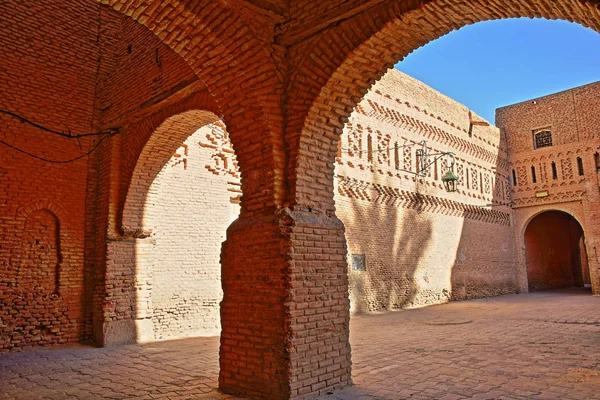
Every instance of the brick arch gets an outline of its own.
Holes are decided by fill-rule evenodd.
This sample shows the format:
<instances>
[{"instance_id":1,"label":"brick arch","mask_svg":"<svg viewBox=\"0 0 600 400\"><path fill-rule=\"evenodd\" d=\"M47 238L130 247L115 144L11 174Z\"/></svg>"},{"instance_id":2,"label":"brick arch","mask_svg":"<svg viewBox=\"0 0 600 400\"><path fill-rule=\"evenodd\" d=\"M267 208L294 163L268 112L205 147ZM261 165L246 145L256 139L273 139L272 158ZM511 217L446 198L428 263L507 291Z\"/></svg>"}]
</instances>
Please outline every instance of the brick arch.
<instances>
[{"instance_id":1,"label":"brick arch","mask_svg":"<svg viewBox=\"0 0 600 400\"><path fill-rule=\"evenodd\" d=\"M147 129L151 129L152 133L140 153L131 176L123 208L121 227L122 233L127 236L142 237L147 236L148 232L145 232L144 219L146 200L151 184L164 166L186 139L203 126L218 121L219 117L212 112L204 110L192 109L175 114L157 123L162 114L154 116L145 124Z\"/></svg>"},{"instance_id":2,"label":"brick arch","mask_svg":"<svg viewBox=\"0 0 600 400\"><path fill-rule=\"evenodd\" d=\"M60 222L56 214L47 209L41 209L33 212L27 216L24 226L21 240L23 248L21 252L22 258L17 271L17 288L50 294L59 294L59 267L62 262L60 228Z\"/></svg>"},{"instance_id":3,"label":"brick arch","mask_svg":"<svg viewBox=\"0 0 600 400\"><path fill-rule=\"evenodd\" d=\"M224 121L230 129L231 141L251 143L262 150L258 158L255 146L239 147L236 152L240 165L247 165L248 175L244 178L246 189L245 204L277 204L281 202L284 176L282 121L280 102L283 91L281 78L275 60L282 58L273 56L275 50L261 42L254 32L238 14L233 5L223 1L158 1L136 0L124 2L120 0L101 0L100 2L132 18L149 29L187 62L213 99L216 106L215 115L226 115ZM263 207L251 207L258 210Z\"/></svg>"},{"instance_id":4,"label":"brick arch","mask_svg":"<svg viewBox=\"0 0 600 400\"><path fill-rule=\"evenodd\" d=\"M332 176L337 143L344 124L354 108L376 80L397 62L416 49L456 29L481 21L520 17L560 19L578 23L600 32L600 13L595 0L517 0L509 1L487 0L463 0L451 2L443 0L384 3L374 7L351 19L339 24L325 33L294 46L290 53L297 67L292 73L293 81L288 91L292 100L288 108L286 139L291 149L288 165L288 178L290 183L289 202L330 211L334 211ZM299 176L306 170L311 171L311 176ZM306 57L316 53L320 57Z\"/></svg>"},{"instance_id":5,"label":"brick arch","mask_svg":"<svg viewBox=\"0 0 600 400\"><path fill-rule=\"evenodd\" d=\"M52 213L60 220L64 220L68 215L66 211L59 205L47 199L39 199L21 207L17 212L16 219L20 221L24 222L29 215L37 211L47 210Z\"/></svg>"},{"instance_id":6,"label":"brick arch","mask_svg":"<svg viewBox=\"0 0 600 400\"><path fill-rule=\"evenodd\" d=\"M550 207L545 208L536 210L532 210L531 214L524 218L521 225L517 227L518 239L523 243L523 238L528 227L533 220L537 217L545 213L550 212L560 212L568 215L574 219L581 227L584 234L586 230L586 226L584 222L583 215L578 215L581 214L577 210L562 206L559 204L555 204Z\"/></svg>"}]
</instances>

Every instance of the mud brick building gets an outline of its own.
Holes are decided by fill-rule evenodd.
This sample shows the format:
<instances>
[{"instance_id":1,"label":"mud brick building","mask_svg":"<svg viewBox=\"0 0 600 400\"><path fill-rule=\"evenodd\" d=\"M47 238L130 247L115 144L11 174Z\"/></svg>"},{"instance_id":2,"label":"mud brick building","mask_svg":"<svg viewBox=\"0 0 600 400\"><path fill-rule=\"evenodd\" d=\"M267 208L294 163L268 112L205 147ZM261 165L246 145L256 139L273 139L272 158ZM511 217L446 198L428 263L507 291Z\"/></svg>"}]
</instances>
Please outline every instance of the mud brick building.
<instances>
[{"instance_id":1,"label":"mud brick building","mask_svg":"<svg viewBox=\"0 0 600 400\"><path fill-rule=\"evenodd\" d=\"M432 1L214 1L74 0L26 1L7 0L0 3L0 141L0 350L88 341L104 346L217 330L215 305L220 297L220 388L226 392L272 399L309 398L344 387L351 382L351 354L349 344L350 295L361 293L365 301L354 306L377 309L528 289L521 236L508 241L509 227L520 227L530 216L527 202L540 190L517 176L514 211L509 211L498 175L536 166L542 153L557 163L557 175L584 200L568 209L584 231L591 287L598 293L597 233L592 223L596 209L593 171L598 132L579 124L577 135L558 132L559 122L531 120L524 129L529 139L551 126L552 146L561 134L571 150L543 149L511 160L511 141L504 149L501 135L456 104L436 110L448 101L434 96L423 104L399 95L372 92L354 118L351 113L386 70L413 50L454 29L480 21L512 17L541 17L570 20L600 31L598 0ZM383 298L369 274L387 267L343 227L350 210L359 204L381 210L376 218L398 224L414 218L416 236L401 243L388 260L412 253L426 265L452 265L452 272L412 270L397 286L382 287ZM457 193L445 194L434 174L413 181L404 164L411 156L379 151L386 143L408 143L422 136L435 151L455 151L463 179ZM486 254L470 246L483 230L498 232L493 273L469 269L468 259L482 266ZM216 245L225 239L222 249L205 253L199 245L165 236L176 225ZM183 264L202 253L207 267L188 266L194 272L174 279L173 259ZM370 130L360 121L377 107L383 115L396 102L399 113L380 119ZM200 174L194 185L205 193L190 202L187 196L194 188L180 179L187 172ZM431 249L446 235L456 235L463 223L461 239L449 241L450 251L438 253ZM363 140L371 143L371 160L347 152ZM365 271L348 271L348 254L364 257ZM521 260L512 273L505 255L516 248ZM404 123L403 130L391 133L397 117L418 120ZM200 226L189 222L205 210L211 216ZM162 185L155 179L161 174L179 184ZM396 216L384 204L405 204ZM574 178L560 163L569 158ZM566 225L577 237L577 226L567 220ZM541 277L536 282L567 282ZM421 255L418 243L430 243ZM578 174L580 156L585 180ZM222 227L240 215L224 232ZM348 137L339 141L346 126Z\"/></svg>"}]
</instances>

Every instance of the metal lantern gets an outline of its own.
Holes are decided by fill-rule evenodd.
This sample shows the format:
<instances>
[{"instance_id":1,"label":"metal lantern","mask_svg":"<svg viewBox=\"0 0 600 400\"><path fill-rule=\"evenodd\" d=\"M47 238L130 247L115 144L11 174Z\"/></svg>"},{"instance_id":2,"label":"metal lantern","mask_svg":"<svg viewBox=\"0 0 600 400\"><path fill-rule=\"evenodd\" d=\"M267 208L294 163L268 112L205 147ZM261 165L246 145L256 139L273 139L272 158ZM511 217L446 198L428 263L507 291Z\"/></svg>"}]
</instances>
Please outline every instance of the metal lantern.
<instances>
[{"instance_id":1,"label":"metal lantern","mask_svg":"<svg viewBox=\"0 0 600 400\"><path fill-rule=\"evenodd\" d=\"M443 182L447 192L456 192L457 190L457 181L459 180L459 176L453 171L449 170L443 175L442 180Z\"/></svg>"}]
</instances>

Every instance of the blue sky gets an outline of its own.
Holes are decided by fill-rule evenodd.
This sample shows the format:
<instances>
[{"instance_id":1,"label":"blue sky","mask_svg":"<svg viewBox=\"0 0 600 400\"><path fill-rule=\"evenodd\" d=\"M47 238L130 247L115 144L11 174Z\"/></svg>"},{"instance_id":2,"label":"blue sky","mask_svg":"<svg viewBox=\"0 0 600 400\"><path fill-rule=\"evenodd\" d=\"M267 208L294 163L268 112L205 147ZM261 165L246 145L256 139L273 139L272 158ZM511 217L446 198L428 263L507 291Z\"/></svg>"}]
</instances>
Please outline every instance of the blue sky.
<instances>
[{"instance_id":1,"label":"blue sky","mask_svg":"<svg viewBox=\"0 0 600 400\"><path fill-rule=\"evenodd\" d=\"M526 19L522 18L483 22L468 26L440 38L417 50L397 64L396 68L424 82L435 89L464 104L489 121L494 123L494 112L496 108L593 82L600 80L600 34L583 26L563 21L550 21L542 19Z\"/></svg>"}]
</instances>

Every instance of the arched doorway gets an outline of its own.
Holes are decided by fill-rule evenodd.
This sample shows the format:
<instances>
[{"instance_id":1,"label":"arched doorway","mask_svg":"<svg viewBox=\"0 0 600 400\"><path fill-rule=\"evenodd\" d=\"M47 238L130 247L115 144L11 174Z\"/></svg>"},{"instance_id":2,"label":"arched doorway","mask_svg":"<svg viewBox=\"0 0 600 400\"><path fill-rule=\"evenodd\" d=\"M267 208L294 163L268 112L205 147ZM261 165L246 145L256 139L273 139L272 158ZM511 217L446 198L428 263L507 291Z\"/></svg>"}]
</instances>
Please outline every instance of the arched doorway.
<instances>
[{"instance_id":1,"label":"arched doorway","mask_svg":"<svg viewBox=\"0 0 600 400\"><path fill-rule=\"evenodd\" d=\"M526 259L528 283L529 290L537 290L574 287L583 287L590 284L589 268L587 268L587 258L582 227L576 219L568 213L560 211L547 211L533 218L525 230L524 239L526 250Z\"/></svg>"},{"instance_id":2,"label":"arched doorway","mask_svg":"<svg viewBox=\"0 0 600 400\"><path fill-rule=\"evenodd\" d=\"M227 227L239 214L240 183L235 158L224 124L220 121L199 128L187 138L163 167L150 186L144 210L144 226L151 232L145 250L152 278L152 317L153 335L155 340L197 336L214 336L220 334L219 304L222 298L220 257L221 244L224 240Z\"/></svg>"},{"instance_id":3,"label":"arched doorway","mask_svg":"<svg viewBox=\"0 0 600 400\"><path fill-rule=\"evenodd\" d=\"M216 115L208 111L193 109L172 115L158 124L140 154L133 172L123 210L121 230L125 236L133 238L132 252L137 290L135 294L137 335L136 340L141 341L218 335L220 331L219 304L222 298L219 257L227 226L238 215L241 186L235 155L224 124Z\"/></svg>"}]
</instances>

